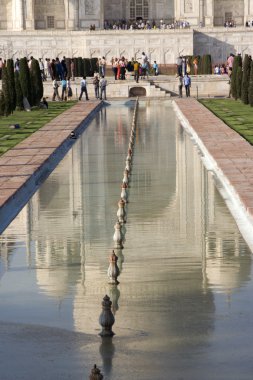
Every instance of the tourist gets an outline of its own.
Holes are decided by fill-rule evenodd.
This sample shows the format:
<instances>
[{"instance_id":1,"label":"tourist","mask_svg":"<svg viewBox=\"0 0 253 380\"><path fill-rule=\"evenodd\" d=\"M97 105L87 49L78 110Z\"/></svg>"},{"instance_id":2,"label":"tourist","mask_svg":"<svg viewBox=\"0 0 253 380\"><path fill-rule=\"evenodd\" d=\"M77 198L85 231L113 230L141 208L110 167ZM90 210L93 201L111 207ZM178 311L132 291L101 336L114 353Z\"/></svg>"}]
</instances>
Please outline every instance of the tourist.
<instances>
[{"instance_id":1,"label":"tourist","mask_svg":"<svg viewBox=\"0 0 253 380\"><path fill-rule=\"evenodd\" d=\"M231 53L227 60L229 70L231 70L232 71L234 59L234 54Z\"/></svg>"},{"instance_id":2,"label":"tourist","mask_svg":"<svg viewBox=\"0 0 253 380\"><path fill-rule=\"evenodd\" d=\"M57 79L62 80L64 77L63 68L59 59L60 58L56 58L55 62L56 74Z\"/></svg>"},{"instance_id":3,"label":"tourist","mask_svg":"<svg viewBox=\"0 0 253 380\"><path fill-rule=\"evenodd\" d=\"M114 75L115 80L117 80L118 64L118 58L114 58L113 60L112 58L112 67Z\"/></svg>"},{"instance_id":4,"label":"tourist","mask_svg":"<svg viewBox=\"0 0 253 380\"><path fill-rule=\"evenodd\" d=\"M30 60L28 60L28 67L30 71L31 69L32 62L33 58L33 55L32 57L31 55Z\"/></svg>"},{"instance_id":5,"label":"tourist","mask_svg":"<svg viewBox=\"0 0 253 380\"><path fill-rule=\"evenodd\" d=\"M95 73L94 76L93 82L95 94L95 98L98 99L99 99L99 78L98 73Z\"/></svg>"},{"instance_id":6,"label":"tourist","mask_svg":"<svg viewBox=\"0 0 253 380\"><path fill-rule=\"evenodd\" d=\"M220 66L219 65L215 65L214 69L214 73L215 75L219 75L220 73Z\"/></svg>"},{"instance_id":7,"label":"tourist","mask_svg":"<svg viewBox=\"0 0 253 380\"><path fill-rule=\"evenodd\" d=\"M195 57L193 61L194 73L194 75L197 75L198 73L198 57Z\"/></svg>"},{"instance_id":8,"label":"tourist","mask_svg":"<svg viewBox=\"0 0 253 380\"><path fill-rule=\"evenodd\" d=\"M68 100L71 100L73 95L73 92L71 86L71 79L72 78L68 77L67 82L67 94Z\"/></svg>"},{"instance_id":9,"label":"tourist","mask_svg":"<svg viewBox=\"0 0 253 380\"><path fill-rule=\"evenodd\" d=\"M104 55L101 59L101 56L98 61L99 71L99 73L100 77L105 76L105 72L106 62Z\"/></svg>"},{"instance_id":10,"label":"tourist","mask_svg":"<svg viewBox=\"0 0 253 380\"><path fill-rule=\"evenodd\" d=\"M53 74L52 65L52 64L49 58L47 58L48 66L48 73L51 79L52 81L54 76Z\"/></svg>"},{"instance_id":11,"label":"tourist","mask_svg":"<svg viewBox=\"0 0 253 380\"><path fill-rule=\"evenodd\" d=\"M190 97L190 91L191 83L191 79L188 74L189 73L186 73L183 78L183 82L185 87L186 95L186 97Z\"/></svg>"},{"instance_id":12,"label":"tourist","mask_svg":"<svg viewBox=\"0 0 253 380\"><path fill-rule=\"evenodd\" d=\"M62 69L63 73L63 77L66 78L67 78L68 71L66 63L66 58L64 55L63 58L61 62Z\"/></svg>"},{"instance_id":13,"label":"tourist","mask_svg":"<svg viewBox=\"0 0 253 380\"><path fill-rule=\"evenodd\" d=\"M182 98L182 94L183 82L183 76L181 75L177 75L178 81L179 99L180 98Z\"/></svg>"},{"instance_id":14,"label":"tourist","mask_svg":"<svg viewBox=\"0 0 253 380\"><path fill-rule=\"evenodd\" d=\"M182 75L182 58L180 55L177 59L176 63L177 67L177 72L178 76Z\"/></svg>"},{"instance_id":15,"label":"tourist","mask_svg":"<svg viewBox=\"0 0 253 380\"><path fill-rule=\"evenodd\" d=\"M159 70L158 65L156 61L154 61L153 66L154 74L156 77L159 73Z\"/></svg>"},{"instance_id":16,"label":"tourist","mask_svg":"<svg viewBox=\"0 0 253 380\"><path fill-rule=\"evenodd\" d=\"M106 93L107 81L104 77L103 75L102 78L100 81L100 99L101 101L104 97L104 100L106 100Z\"/></svg>"},{"instance_id":17,"label":"tourist","mask_svg":"<svg viewBox=\"0 0 253 380\"><path fill-rule=\"evenodd\" d=\"M182 59L182 75L185 76L186 72L186 59L184 56Z\"/></svg>"},{"instance_id":18,"label":"tourist","mask_svg":"<svg viewBox=\"0 0 253 380\"><path fill-rule=\"evenodd\" d=\"M55 101L55 98L60 101L61 100L58 92L59 85L58 84L56 78L54 78L53 83L53 92L52 101Z\"/></svg>"},{"instance_id":19,"label":"tourist","mask_svg":"<svg viewBox=\"0 0 253 380\"><path fill-rule=\"evenodd\" d=\"M83 77L80 84L81 86L81 90L79 98L79 102L82 98L83 93L85 93L86 98L87 102L89 99L87 89L87 83L86 76L83 76Z\"/></svg>"},{"instance_id":20,"label":"tourist","mask_svg":"<svg viewBox=\"0 0 253 380\"><path fill-rule=\"evenodd\" d=\"M134 79L136 82L137 84L139 81L139 76L140 64L136 59L134 62Z\"/></svg>"},{"instance_id":21,"label":"tourist","mask_svg":"<svg viewBox=\"0 0 253 380\"><path fill-rule=\"evenodd\" d=\"M125 59L123 56L122 59L120 61L120 80L124 80L126 79L125 74L126 76L126 66Z\"/></svg>"},{"instance_id":22,"label":"tourist","mask_svg":"<svg viewBox=\"0 0 253 380\"><path fill-rule=\"evenodd\" d=\"M57 78L56 63L55 59L52 59L51 64L52 79Z\"/></svg>"},{"instance_id":23,"label":"tourist","mask_svg":"<svg viewBox=\"0 0 253 380\"><path fill-rule=\"evenodd\" d=\"M42 103L44 108L47 109L48 109L48 103L45 97L43 97L43 99Z\"/></svg>"},{"instance_id":24,"label":"tourist","mask_svg":"<svg viewBox=\"0 0 253 380\"><path fill-rule=\"evenodd\" d=\"M48 62L47 58L45 58L44 63L44 80L47 80L48 76L49 78L48 66Z\"/></svg>"},{"instance_id":25,"label":"tourist","mask_svg":"<svg viewBox=\"0 0 253 380\"><path fill-rule=\"evenodd\" d=\"M65 78L63 78L61 82L62 91L61 96L62 101L65 100L66 102L67 98L67 82Z\"/></svg>"},{"instance_id":26,"label":"tourist","mask_svg":"<svg viewBox=\"0 0 253 380\"><path fill-rule=\"evenodd\" d=\"M146 54L144 53L146 52L142 52L141 59L141 63L142 65L148 62L148 58Z\"/></svg>"},{"instance_id":27,"label":"tourist","mask_svg":"<svg viewBox=\"0 0 253 380\"><path fill-rule=\"evenodd\" d=\"M40 59L39 57L39 66L42 80L45 81L45 75L44 68L44 64L41 57Z\"/></svg>"},{"instance_id":28,"label":"tourist","mask_svg":"<svg viewBox=\"0 0 253 380\"><path fill-rule=\"evenodd\" d=\"M188 57L186 60L186 71L189 75L191 71L190 61Z\"/></svg>"},{"instance_id":29,"label":"tourist","mask_svg":"<svg viewBox=\"0 0 253 380\"><path fill-rule=\"evenodd\" d=\"M15 71L19 72L20 68L20 62L18 58L17 58L14 65L14 71Z\"/></svg>"}]
</instances>

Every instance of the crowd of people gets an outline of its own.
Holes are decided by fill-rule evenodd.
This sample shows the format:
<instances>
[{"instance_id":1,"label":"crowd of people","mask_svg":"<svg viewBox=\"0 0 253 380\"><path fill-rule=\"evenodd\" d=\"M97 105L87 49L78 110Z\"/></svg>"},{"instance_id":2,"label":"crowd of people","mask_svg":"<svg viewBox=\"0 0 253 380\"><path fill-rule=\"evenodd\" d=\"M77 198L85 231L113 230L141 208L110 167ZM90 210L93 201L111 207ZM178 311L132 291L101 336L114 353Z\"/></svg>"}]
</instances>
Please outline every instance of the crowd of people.
<instances>
[{"instance_id":1,"label":"crowd of people","mask_svg":"<svg viewBox=\"0 0 253 380\"><path fill-rule=\"evenodd\" d=\"M73 95L72 86L72 81L76 78L74 77L75 69L75 64L74 59L70 59L70 65L67 66L65 56L60 60L59 58L51 59L47 58L38 60L42 79L43 81L52 80L53 93L52 97L52 101L58 100L62 101L71 100ZM114 80L127 80L130 74L138 84L139 79L146 79L151 74L155 76L159 74L159 67L156 61L150 63L148 57L144 51L140 56L129 60L123 56L119 58L113 57L109 63L113 72ZM185 87L186 95L188 98L190 95L191 79L189 75L193 66L194 75L198 75L198 58L196 57L190 62L188 57L179 56L176 61L178 85L179 96L182 97L182 88ZM106 94L107 80L105 79L107 62L104 56L97 59L97 69L94 74L92 81L94 88L95 99L106 99ZM227 59L226 63L216 64L213 70L213 74L218 75L226 74L231 77L234 58L234 54L231 53ZM79 101L85 95L86 100L89 100L87 85L87 79L85 76L81 79L80 86L80 90ZM6 60L0 58L0 78L1 80L2 70L6 64ZM20 71L20 62L17 57L14 64L14 71ZM33 58L32 55L28 61L28 67L31 68Z\"/></svg>"},{"instance_id":2,"label":"crowd of people","mask_svg":"<svg viewBox=\"0 0 253 380\"><path fill-rule=\"evenodd\" d=\"M104 29L109 30L109 29L114 30L141 30L162 29L181 29L190 28L190 24L188 21L184 20L164 21L166 20L161 19L158 23L154 20L152 21L140 19L141 20L133 21L120 20L114 21L105 21L104 24ZM95 30L94 25L90 25L90 30Z\"/></svg>"},{"instance_id":3,"label":"crowd of people","mask_svg":"<svg viewBox=\"0 0 253 380\"><path fill-rule=\"evenodd\" d=\"M224 22L224 27L229 28L237 27L236 26L236 22L233 20L228 20Z\"/></svg>"}]
</instances>

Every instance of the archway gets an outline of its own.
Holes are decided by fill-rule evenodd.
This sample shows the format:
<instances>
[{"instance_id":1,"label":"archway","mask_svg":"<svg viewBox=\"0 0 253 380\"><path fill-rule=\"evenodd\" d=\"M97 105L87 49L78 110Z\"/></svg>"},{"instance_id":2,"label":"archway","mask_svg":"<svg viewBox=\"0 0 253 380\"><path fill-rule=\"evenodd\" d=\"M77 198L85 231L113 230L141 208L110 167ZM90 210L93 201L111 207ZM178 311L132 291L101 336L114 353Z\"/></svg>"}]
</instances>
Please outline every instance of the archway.
<instances>
[{"instance_id":1,"label":"archway","mask_svg":"<svg viewBox=\"0 0 253 380\"><path fill-rule=\"evenodd\" d=\"M146 89L142 87L132 87L131 89L130 87L129 93L129 97L145 96L146 96Z\"/></svg>"},{"instance_id":2,"label":"archway","mask_svg":"<svg viewBox=\"0 0 253 380\"><path fill-rule=\"evenodd\" d=\"M225 22L229 21L227 22L232 23L230 24L234 26L243 25L244 23L244 0L229 0L231 1L223 0L214 0L214 26L223 26Z\"/></svg>"}]
</instances>

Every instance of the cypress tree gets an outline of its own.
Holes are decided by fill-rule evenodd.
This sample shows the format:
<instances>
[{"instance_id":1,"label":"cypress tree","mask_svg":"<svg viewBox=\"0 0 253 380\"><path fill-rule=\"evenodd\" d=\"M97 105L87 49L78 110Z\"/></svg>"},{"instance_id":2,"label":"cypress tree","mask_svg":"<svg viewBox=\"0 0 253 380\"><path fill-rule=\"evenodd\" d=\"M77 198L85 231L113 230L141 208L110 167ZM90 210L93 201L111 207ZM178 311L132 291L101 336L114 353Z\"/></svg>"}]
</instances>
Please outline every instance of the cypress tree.
<instances>
[{"instance_id":1,"label":"cypress tree","mask_svg":"<svg viewBox=\"0 0 253 380\"><path fill-rule=\"evenodd\" d=\"M92 71L91 67L90 60L86 58L83 59L83 63L84 75L87 77L91 77L92 75Z\"/></svg>"},{"instance_id":2,"label":"cypress tree","mask_svg":"<svg viewBox=\"0 0 253 380\"><path fill-rule=\"evenodd\" d=\"M97 61L98 63L98 58L91 58L90 61L91 61L92 73L93 73L92 76L94 75L94 72L98 72L98 68Z\"/></svg>"},{"instance_id":3,"label":"cypress tree","mask_svg":"<svg viewBox=\"0 0 253 380\"><path fill-rule=\"evenodd\" d=\"M2 90L0 90L0 116L4 116L5 106L4 94Z\"/></svg>"},{"instance_id":4,"label":"cypress tree","mask_svg":"<svg viewBox=\"0 0 253 380\"><path fill-rule=\"evenodd\" d=\"M26 58L22 58L21 60L20 58L20 65L19 78L22 91L23 97L26 97L30 105L32 104L31 93L31 83L30 72L28 66L27 60Z\"/></svg>"},{"instance_id":5,"label":"cypress tree","mask_svg":"<svg viewBox=\"0 0 253 380\"><path fill-rule=\"evenodd\" d=\"M77 77L78 75L78 59L77 58L73 58L74 60L74 76Z\"/></svg>"},{"instance_id":6,"label":"cypress tree","mask_svg":"<svg viewBox=\"0 0 253 380\"><path fill-rule=\"evenodd\" d=\"M15 71L15 82L16 100L16 106L18 110L22 110L24 109L23 102L23 96L21 87L19 77L19 72L17 71Z\"/></svg>"},{"instance_id":7,"label":"cypress tree","mask_svg":"<svg viewBox=\"0 0 253 380\"><path fill-rule=\"evenodd\" d=\"M211 55L208 54L203 56L203 66L202 73L205 74L212 74L212 66Z\"/></svg>"},{"instance_id":8,"label":"cypress tree","mask_svg":"<svg viewBox=\"0 0 253 380\"><path fill-rule=\"evenodd\" d=\"M14 70L14 66L13 59L8 59L7 62L8 80L9 91L10 95L11 109L12 113L16 108L16 96L15 85Z\"/></svg>"},{"instance_id":9,"label":"cypress tree","mask_svg":"<svg viewBox=\"0 0 253 380\"><path fill-rule=\"evenodd\" d=\"M203 60L201 56L198 56L198 74L201 74L199 75L203 74Z\"/></svg>"},{"instance_id":10,"label":"cypress tree","mask_svg":"<svg viewBox=\"0 0 253 380\"><path fill-rule=\"evenodd\" d=\"M84 70L83 59L80 57L78 57L77 62L77 76L79 77L83 77L84 75Z\"/></svg>"},{"instance_id":11,"label":"cypress tree","mask_svg":"<svg viewBox=\"0 0 253 380\"><path fill-rule=\"evenodd\" d=\"M253 106L253 61L251 61L250 80L249 78L248 98L250 106Z\"/></svg>"},{"instance_id":12,"label":"cypress tree","mask_svg":"<svg viewBox=\"0 0 253 380\"><path fill-rule=\"evenodd\" d=\"M231 79L231 93L233 98L237 99L237 75L238 67L241 66L241 56L235 56L234 59L232 72Z\"/></svg>"},{"instance_id":13,"label":"cypress tree","mask_svg":"<svg viewBox=\"0 0 253 380\"><path fill-rule=\"evenodd\" d=\"M38 105L40 101L43 96L43 83L41 74L38 60L34 59L32 59L31 67L30 71L31 83L31 87L32 101L31 105L36 106Z\"/></svg>"},{"instance_id":14,"label":"cypress tree","mask_svg":"<svg viewBox=\"0 0 253 380\"><path fill-rule=\"evenodd\" d=\"M248 96L249 84L250 73L251 61L250 57L246 54L243 61L243 71L242 82L241 95L241 99L244 104L248 104L249 102Z\"/></svg>"},{"instance_id":15,"label":"cypress tree","mask_svg":"<svg viewBox=\"0 0 253 380\"><path fill-rule=\"evenodd\" d=\"M7 67L3 67L2 72L2 89L4 96L4 115L7 116L11 114L12 110L11 98L9 85L8 84L9 81Z\"/></svg>"},{"instance_id":16,"label":"cypress tree","mask_svg":"<svg viewBox=\"0 0 253 380\"><path fill-rule=\"evenodd\" d=\"M71 77L71 59L70 58L66 58L65 62L66 60L66 64L68 75L68 77Z\"/></svg>"},{"instance_id":17,"label":"cypress tree","mask_svg":"<svg viewBox=\"0 0 253 380\"><path fill-rule=\"evenodd\" d=\"M242 66L238 66L236 80L236 84L237 98L235 99L241 99L241 92L242 76Z\"/></svg>"}]
</instances>

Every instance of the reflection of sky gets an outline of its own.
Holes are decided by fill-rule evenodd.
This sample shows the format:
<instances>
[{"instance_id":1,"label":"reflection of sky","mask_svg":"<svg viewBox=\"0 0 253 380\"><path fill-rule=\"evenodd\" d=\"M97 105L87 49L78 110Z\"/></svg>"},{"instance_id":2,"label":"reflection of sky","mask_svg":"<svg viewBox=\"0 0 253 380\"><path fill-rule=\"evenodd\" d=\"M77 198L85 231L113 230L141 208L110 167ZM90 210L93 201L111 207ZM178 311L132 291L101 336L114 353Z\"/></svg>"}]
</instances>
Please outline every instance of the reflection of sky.
<instances>
[{"instance_id":1,"label":"reflection of sky","mask_svg":"<svg viewBox=\"0 0 253 380\"><path fill-rule=\"evenodd\" d=\"M103 109L53 173L2 236L5 252L1 247L0 320L56 326L96 335L99 330L98 320L103 296L108 293L118 305L114 329L118 338L139 339L129 342L128 348L146 362L149 355L154 354L157 360L155 367L161 366L175 368L177 361L190 366L192 375L196 374L193 363L198 363L198 353L202 349L201 358L203 367L208 366L208 359L217 360L215 349L222 353L225 348L231 351L219 337L230 337L229 344L247 335L239 331L233 334L236 324L248 317L250 312L248 297L252 288L251 275L251 255L222 199L213 184L211 176L204 170L196 149L177 124L170 103L147 102L146 107L140 106L134 158L134 165L129 192L128 216L125 247L123 251L124 259L117 293L107 283L108 257L113 246L113 235L129 137L129 123L132 113L131 107L120 108L114 105ZM252 333L249 321L244 328L247 333ZM111 371L111 360L107 358L108 371ZM114 354L115 344L109 348ZM100 350L103 357L105 351L103 346Z\"/></svg>"}]
</instances>

